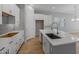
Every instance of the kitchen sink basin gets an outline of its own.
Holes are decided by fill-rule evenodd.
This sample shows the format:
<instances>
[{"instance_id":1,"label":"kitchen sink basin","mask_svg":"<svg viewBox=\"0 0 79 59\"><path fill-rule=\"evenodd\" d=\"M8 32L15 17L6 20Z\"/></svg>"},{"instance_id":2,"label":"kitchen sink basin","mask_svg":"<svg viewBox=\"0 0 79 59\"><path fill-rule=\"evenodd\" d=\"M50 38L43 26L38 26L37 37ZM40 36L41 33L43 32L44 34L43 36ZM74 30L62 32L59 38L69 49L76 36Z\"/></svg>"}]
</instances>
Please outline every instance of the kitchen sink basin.
<instances>
[{"instance_id":1,"label":"kitchen sink basin","mask_svg":"<svg viewBox=\"0 0 79 59\"><path fill-rule=\"evenodd\" d=\"M46 34L49 38L54 39L60 39L62 38L52 33L48 33Z\"/></svg>"},{"instance_id":2,"label":"kitchen sink basin","mask_svg":"<svg viewBox=\"0 0 79 59\"><path fill-rule=\"evenodd\" d=\"M8 33L0 36L0 38L4 38L11 37L15 36L18 32L13 32L15 33Z\"/></svg>"}]
</instances>

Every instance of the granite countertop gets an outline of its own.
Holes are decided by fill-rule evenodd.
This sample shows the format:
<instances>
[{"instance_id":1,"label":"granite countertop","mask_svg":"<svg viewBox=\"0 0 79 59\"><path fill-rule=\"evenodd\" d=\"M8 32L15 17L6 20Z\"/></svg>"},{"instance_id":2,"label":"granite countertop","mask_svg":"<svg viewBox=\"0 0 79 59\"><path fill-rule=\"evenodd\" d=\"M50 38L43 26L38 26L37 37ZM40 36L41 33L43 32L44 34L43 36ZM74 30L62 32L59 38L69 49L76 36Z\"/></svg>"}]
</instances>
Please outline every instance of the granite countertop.
<instances>
[{"instance_id":1,"label":"granite countertop","mask_svg":"<svg viewBox=\"0 0 79 59\"><path fill-rule=\"evenodd\" d=\"M24 32L22 31L13 31L11 32L10 32L0 35L1 36L5 35L9 33L14 33L18 32L18 34L13 36L14 37L6 37L0 38L0 47L4 45L4 47L6 43L7 44L14 39L20 37L20 35Z\"/></svg>"},{"instance_id":2,"label":"granite countertop","mask_svg":"<svg viewBox=\"0 0 79 59\"><path fill-rule=\"evenodd\" d=\"M72 43L74 43L79 41L78 37L72 35L62 31L59 31L59 32L58 36L62 38L60 39L52 39L47 36L46 33L52 33L56 35L57 35L56 32L57 31L52 30L54 31L50 30L40 30L40 31L43 35L46 39L47 38L48 41L54 46L62 45Z\"/></svg>"}]
</instances>

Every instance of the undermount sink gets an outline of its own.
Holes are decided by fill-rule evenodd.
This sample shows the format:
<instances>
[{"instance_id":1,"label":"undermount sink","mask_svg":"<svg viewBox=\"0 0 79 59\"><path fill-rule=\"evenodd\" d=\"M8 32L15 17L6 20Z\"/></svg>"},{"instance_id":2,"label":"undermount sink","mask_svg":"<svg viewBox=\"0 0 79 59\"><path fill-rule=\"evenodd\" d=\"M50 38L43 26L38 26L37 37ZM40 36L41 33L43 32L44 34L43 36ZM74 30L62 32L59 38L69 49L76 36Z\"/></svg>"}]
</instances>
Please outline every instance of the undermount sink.
<instances>
[{"instance_id":1,"label":"undermount sink","mask_svg":"<svg viewBox=\"0 0 79 59\"><path fill-rule=\"evenodd\" d=\"M11 37L15 36L18 32L13 32L15 33L8 33L0 36L0 38L4 38Z\"/></svg>"},{"instance_id":2,"label":"undermount sink","mask_svg":"<svg viewBox=\"0 0 79 59\"><path fill-rule=\"evenodd\" d=\"M52 39L60 39L62 38L52 33L47 33L46 35Z\"/></svg>"}]
</instances>

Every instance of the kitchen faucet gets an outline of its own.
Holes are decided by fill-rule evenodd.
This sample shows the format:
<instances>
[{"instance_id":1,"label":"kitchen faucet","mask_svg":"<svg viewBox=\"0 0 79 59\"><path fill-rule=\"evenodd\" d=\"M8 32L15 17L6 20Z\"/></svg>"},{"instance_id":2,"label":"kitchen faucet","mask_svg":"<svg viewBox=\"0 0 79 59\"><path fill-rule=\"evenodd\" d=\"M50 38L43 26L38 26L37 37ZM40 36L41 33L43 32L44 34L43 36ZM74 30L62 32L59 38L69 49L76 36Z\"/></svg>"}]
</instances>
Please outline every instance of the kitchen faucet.
<instances>
[{"instance_id":1,"label":"kitchen faucet","mask_svg":"<svg viewBox=\"0 0 79 59\"><path fill-rule=\"evenodd\" d=\"M58 23L57 26L57 36L59 34L58 29Z\"/></svg>"},{"instance_id":2,"label":"kitchen faucet","mask_svg":"<svg viewBox=\"0 0 79 59\"><path fill-rule=\"evenodd\" d=\"M51 26L51 31L52 29L53 31L54 27L52 27L54 24L56 24L57 26L55 27L57 29L57 36L59 33L58 28L58 24L59 23L54 23L53 22Z\"/></svg>"}]
</instances>

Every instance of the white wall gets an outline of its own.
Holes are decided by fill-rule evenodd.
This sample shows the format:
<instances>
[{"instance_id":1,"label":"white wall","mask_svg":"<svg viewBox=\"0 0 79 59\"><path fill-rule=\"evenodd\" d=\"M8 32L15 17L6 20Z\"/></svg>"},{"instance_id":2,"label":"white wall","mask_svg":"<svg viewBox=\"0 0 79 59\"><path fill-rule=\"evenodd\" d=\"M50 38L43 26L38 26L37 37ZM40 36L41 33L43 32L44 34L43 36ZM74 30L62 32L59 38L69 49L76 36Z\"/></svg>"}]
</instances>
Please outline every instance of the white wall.
<instances>
[{"instance_id":1,"label":"white wall","mask_svg":"<svg viewBox=\"0 0 79 59\"><path fill-rule=\"evenodd\" d=\"M25 5L25 31L26 37L27 39L31 38L35 36L35 27L34 14L34 10L31 6L27 5Z\"/></svg>"}]
</instances>

